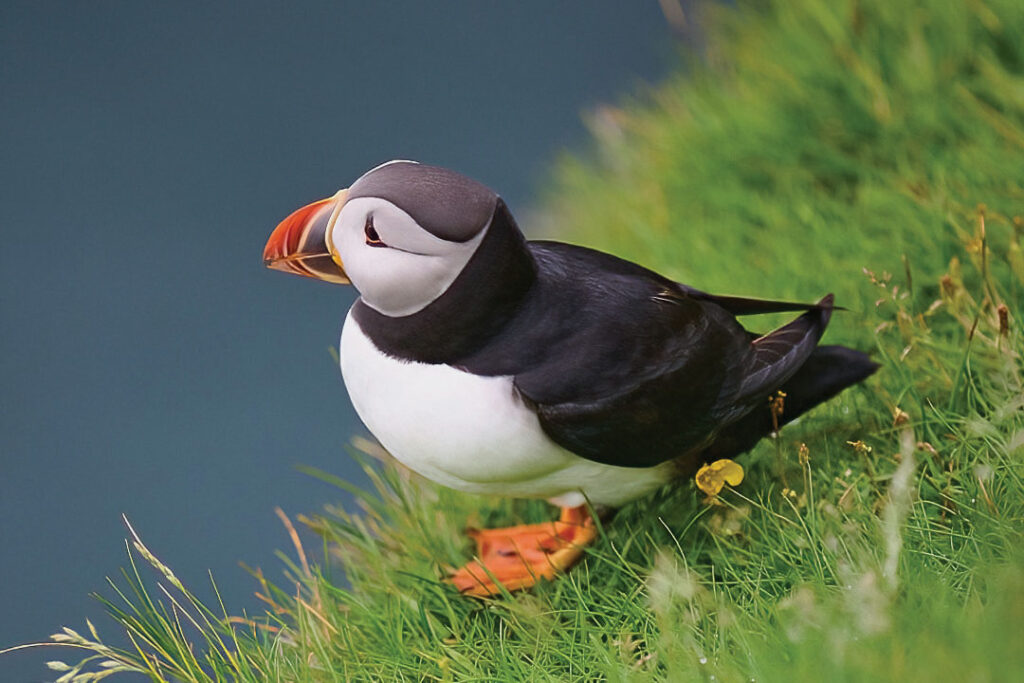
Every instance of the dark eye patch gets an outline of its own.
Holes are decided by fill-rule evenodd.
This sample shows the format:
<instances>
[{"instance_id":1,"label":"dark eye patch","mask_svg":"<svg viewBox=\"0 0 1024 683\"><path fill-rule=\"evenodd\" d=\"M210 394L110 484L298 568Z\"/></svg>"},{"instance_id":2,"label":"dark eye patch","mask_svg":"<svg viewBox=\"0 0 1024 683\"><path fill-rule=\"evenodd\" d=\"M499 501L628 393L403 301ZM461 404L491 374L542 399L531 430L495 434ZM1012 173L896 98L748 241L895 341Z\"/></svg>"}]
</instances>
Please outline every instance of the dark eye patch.
<instances>
[{"instance_id":1,"label":"dark eye patch","mask_svg":"<svg viewBox=\"0 0 1024 683\"><path fill-rule=\"evenodd\" d=\"M377 247L385 247L387 246L380 238L374 226L372 215L368 215L364 227L364 232L367 245Z\"/></svg>"}]
</instances>

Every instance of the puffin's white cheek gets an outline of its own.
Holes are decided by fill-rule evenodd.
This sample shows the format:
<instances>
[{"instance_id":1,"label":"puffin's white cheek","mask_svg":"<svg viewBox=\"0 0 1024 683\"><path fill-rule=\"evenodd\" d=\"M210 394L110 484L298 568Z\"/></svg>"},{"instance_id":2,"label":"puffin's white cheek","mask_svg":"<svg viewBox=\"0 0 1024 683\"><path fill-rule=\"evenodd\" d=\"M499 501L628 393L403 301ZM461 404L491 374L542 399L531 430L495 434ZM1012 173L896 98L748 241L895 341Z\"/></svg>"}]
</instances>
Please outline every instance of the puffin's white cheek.
<instances>
[{"instance_id":1,"label":"puffin's white cheek","mask_svg":"<svg viewBox=\"0 0 1024 683\"><path fill-rule=\"evenodd\" d=\"M356 198L344 206L332 230L330 239L344 265L345 272L365 303L379 312L394 317L410 315L421 310L442 295L455 280L475 251L486 230L466 243L444 242L418 226L409 216L382 200L369 198ZM368 215L372 215L380 240L390 246L372 246L368 244L365 229Z\"/></svg>"},{"instance_id":2,"label":"puffin's white cheek","mask_svg":"<svg viewBox=\"0 0 1024 683\"><path fill-rule=\"evenodd\" d=\"M441 259L411 254L394 249L366 247L371 253L363 255L367 258L358 259L359 266L350 275L365 302L382 313L393 316L402 316L412 314L423 308L443 293L448 284L447 269Z\"/></svg>"},{"instance_id":3,"label":"puffin's white cheek","mask_svg":"<svg viewBox=\"0 0 1024 683\"><path fill-rule=\"evenodd\" d=\"M360 230L359 232L346 225L340 219L335 225L329 238L341 259L346 272L363 270L362 257L359 252L365 245L365 238ZM355 288L362 293L362 285L354 278L350 277Z\"/></svg>"}]
</instances>

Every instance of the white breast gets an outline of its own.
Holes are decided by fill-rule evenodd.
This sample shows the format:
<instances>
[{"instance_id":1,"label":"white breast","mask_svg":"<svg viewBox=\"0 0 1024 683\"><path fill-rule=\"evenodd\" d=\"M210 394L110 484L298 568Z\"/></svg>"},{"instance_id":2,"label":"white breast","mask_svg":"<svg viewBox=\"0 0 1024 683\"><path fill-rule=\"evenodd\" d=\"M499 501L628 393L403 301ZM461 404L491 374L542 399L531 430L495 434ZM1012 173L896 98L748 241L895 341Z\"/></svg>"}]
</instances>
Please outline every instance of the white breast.
<instances>
[{"instance_id":1,"label":"white breast","mask_svg":"<svg viewBox=\"0 0 1024 683\"><path fill-rule=\"evenodd\" d=\"M521 497L543 497L561 505L581 505L586 497L594 504L620 505L651 491L671 478L671 464L650 468L622 468L595 463L564 450L545 435L534 412L525 406L509 377L482 377L445 365L402 361L384 354L368 339L350 313L345 322L340 343L341 368L353 405L366 426L393 456L411 469L440 484L468 492Z\"/></svg>"}]
</instances>

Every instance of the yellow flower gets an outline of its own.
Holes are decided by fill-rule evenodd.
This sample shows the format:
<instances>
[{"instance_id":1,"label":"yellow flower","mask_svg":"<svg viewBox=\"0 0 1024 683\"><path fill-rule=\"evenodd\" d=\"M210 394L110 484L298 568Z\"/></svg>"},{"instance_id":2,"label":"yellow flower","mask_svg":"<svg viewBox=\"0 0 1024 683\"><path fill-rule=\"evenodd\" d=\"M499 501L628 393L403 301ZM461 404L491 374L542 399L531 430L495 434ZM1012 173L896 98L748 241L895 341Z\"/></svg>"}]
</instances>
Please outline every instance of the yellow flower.
<instances>
[{"instance_id":1,"label":"yellow flower","mask_svg":"<svg viewBox=\"0 0 1024 683\"><path fill-rule=\"evenodd\" d=\"M809 449L806 443L801 443L798 452L798 456L799 462L801 466L807 466L809 463Z\"/></svg>"},{"instance_id":2,"label":"yellow flower","mask_svg":"<svg viewBox=\"0 0 1024 683\"><path fill-rule=\"evenodd\" d=\"M721 459L701 467L695 475L695 481L699 489L709 496L714 496L721 491L726 482L731 486L737 486L742 482L744 475L743 467L729 459Z\"/></svg>"},{"instance_id":3,"label":"yellow flower","mask_svg":"<svg viewBox=\"0 0 1024 683\"><path fill-rule=\"evenodd\" d=\"M893 426L900 426L908 424L910 420L910 416L904 411L897 406L894 406L892 410L894 419Z\"/></svg>"},{"instance_id":4,"label":"yellow flower","mask_svg":"<svg viewBox=\"0 0 1024 683\"><path fill-rule=\"evenodd\" d=\"M872 447L866 444L861 440L855 441L847 441L846 443L854 448L855 452L859 454L866 455L872 453Z\"/></svg>"}]
</instances>

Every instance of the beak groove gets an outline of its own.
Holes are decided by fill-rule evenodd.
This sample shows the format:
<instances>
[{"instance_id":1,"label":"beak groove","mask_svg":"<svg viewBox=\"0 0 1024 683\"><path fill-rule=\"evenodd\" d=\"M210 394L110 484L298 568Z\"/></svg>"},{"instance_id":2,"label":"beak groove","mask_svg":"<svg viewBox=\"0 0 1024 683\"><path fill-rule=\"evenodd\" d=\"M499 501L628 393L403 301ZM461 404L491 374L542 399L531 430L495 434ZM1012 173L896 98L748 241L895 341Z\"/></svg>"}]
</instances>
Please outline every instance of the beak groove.
<instances>
[{"instance_id":1,"label":"beak groove","mask_svg":"<svg viewBox=\"0 0 1024 683\"><path fill-rule=\"evenodd\" d=\"M327 238L345 201L347 190L342 190L332 197L316 201L293 212L276 227L268 239L263 252L264 265L271 269L340 284L350 284L337 253L332 253Z\"/></svg>"}]
</instances>

